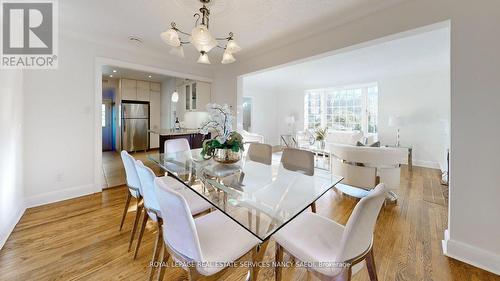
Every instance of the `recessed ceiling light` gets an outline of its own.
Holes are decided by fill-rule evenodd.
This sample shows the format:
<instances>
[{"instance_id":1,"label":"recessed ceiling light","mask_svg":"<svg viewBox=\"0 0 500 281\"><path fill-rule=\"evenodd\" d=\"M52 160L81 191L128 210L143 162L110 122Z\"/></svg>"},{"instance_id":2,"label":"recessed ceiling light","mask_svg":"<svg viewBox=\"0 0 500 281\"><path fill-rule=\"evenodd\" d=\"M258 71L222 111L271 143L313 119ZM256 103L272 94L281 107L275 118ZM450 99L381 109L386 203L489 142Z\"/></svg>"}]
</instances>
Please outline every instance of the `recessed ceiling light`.
<instances>
[{"instance_id":1,"label":"recessed ceiling light","mask_svg":"<svg viewBox=\"0 0 500 281\"><path fill-rule=\"evenodd\" d=\"M113 78L113 75L109 75L110 78Z\"/></svg>"},{"instance_id":2,"label":"recessed ceiling light","mask_svg":"<svg viewBox=\"0 0 500 281\"><path fill-rule=\"evenodd\" d=\"M117 70L113 70L113 73L117 73Z\"/></svg>"},{"instance_id":3,"label":"recessed ceiling light","mask_svg":"<svg viewBox=\"0 0 500 281\"><path fill-rule=\"evenodd\" d=\"M148 78L152 78L152 75L149 75Z\"/></svg>"}]
</instances>

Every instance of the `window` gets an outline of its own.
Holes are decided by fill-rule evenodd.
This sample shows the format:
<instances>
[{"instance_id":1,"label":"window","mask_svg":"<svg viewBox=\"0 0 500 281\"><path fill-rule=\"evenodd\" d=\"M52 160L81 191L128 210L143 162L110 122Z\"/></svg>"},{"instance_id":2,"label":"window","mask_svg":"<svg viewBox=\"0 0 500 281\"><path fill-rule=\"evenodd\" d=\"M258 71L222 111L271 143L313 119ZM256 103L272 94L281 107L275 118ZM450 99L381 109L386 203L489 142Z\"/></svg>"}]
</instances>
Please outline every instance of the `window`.
<instances>
[{"instance_id":1,"label":"window","mask_svg":"<svg viewBox=\"0 0 500 281\"><path fill-rule=\"evenodd\" d=\"M378 86L375 84L368 85L354 86L309 90L305 92L304 106L305 112L304 125L305 129L313 129L317 127L327 128L333 130L340 130L345 131L360 130L366 133L377 133L378 103Z\"/></svg>"},{"instance_id":2,"label":"window","mask_svg":"<svg viewBox=\"0 0 500 281\"><path fill-rule=\"evenodd\" d=\"M104 104L102 104L101 112L102 114L101 121L102 127L106 127L106 105Z\"/></svg>"}]
</instances>

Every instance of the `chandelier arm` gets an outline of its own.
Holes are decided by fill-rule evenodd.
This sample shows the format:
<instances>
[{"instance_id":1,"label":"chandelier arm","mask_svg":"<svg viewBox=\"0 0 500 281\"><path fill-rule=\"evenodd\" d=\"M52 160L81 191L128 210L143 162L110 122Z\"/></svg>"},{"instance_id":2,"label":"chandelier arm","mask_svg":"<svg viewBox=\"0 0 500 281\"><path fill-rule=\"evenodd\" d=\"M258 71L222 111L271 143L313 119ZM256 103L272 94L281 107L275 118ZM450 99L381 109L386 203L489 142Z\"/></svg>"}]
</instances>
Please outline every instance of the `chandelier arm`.
<instances>
[{"instance_id":1,"label":"chandelier arm","mask_svg":"<svg viewBox=\"0 0 500 281\"><path fill-rule=\"evenodd\" d=\"M187 36L191 36L192 35L186 32L182 31L175 27L174 29L173 27L174 30L182 34Z\"/></svg>"},{"instance_id":2,"label":"chandelier arm","mask_svg":"<svg viewBox=\"0 0 500 281\"><path fill-rule=\"evenodd\" d=\"M225 40L223 41L231 39L231 37L227 37L223 38L221 37L219 37L217 38L214 39L216 40L222 41Z\"/></svg>"}]
</instances>

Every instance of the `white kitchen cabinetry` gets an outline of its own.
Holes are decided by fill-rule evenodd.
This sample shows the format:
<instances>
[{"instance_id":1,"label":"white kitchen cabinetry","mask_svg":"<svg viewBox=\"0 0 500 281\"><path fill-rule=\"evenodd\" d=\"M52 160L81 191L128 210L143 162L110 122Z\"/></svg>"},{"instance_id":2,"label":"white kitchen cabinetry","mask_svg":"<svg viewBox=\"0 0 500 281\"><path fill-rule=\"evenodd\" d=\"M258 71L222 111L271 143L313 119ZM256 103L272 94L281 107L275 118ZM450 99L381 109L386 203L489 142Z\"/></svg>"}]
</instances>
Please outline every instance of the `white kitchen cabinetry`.
<instances>
[{"instance_id":1,"label":"white kitchen cabinetry","mask_svg":"<svg viewBox=\"0 0 500 281\"><path fill-rule=\"evenodd\" d=\"M161 128L161 116L160 118L161 112L161 94L159 90L157 91L151 90L150 93L150 129L158 132ZM159 148L159 134L150 133L150 147L151 149L155 148Z\"/></svg>"},{"instance_id":2,"label":"white kitchen cabinetry","mask_svg":"<svg viewBox=\"0 0 500 281\"><path fill-rule=\"evenodd\" d=\"M123 100L137 100L137 82L136 80L122 79L120 80L121 98Z\"/></svg>"},{"instance_id":3,"label":"white kitchen cabinetry","mask_svg":"<svg viewBox=\"0 0 500 281\"><path fill-rule=\"evenodd\" d=\"M140 101L149 101L150 99L150 82L142 81L137 81L137 100Z\"/></svg>"},{"instance_id":4,"label":"white kitchen cabinetry","mask_svg":"<svg viewBox=\"0 0 500 281\"><path fill-rule=\"evenodd\" d=\"M193 81L195 82L190 82L182 85L178 90L181 94L184 104L183 108L187 111L206 111L206 104L210 103L211 97L211 86L209 83L197 81Z\"/></svg>"}]
</instances>

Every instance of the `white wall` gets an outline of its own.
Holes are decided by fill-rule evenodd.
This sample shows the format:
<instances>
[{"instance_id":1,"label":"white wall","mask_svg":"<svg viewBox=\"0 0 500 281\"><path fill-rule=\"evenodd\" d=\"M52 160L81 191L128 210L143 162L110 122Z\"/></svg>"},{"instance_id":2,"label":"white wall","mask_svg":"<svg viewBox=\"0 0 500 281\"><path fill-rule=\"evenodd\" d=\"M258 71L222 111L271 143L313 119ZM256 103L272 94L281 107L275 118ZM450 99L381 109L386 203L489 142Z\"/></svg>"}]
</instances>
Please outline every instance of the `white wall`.
<instances>
[{"instance_id":1,"label":"white wall","mask_svg":"<svg viewBox=\"0 0 500 281\"><path fill-rule=\"evenodd\" d=\"M173 93L176 89L176 78L172 77L162 81L161 92L161 129L172 129L172 106L171 97Z\"/></svg>"},{"instance_id":2,"label":"white wall","mask_svg":"<svg viewBox=\"0 0 500 281\"><path fill-rule=\"evenodd\" d=\"M382 144L396 144L396 128L388 127L388 121L391 116L400 116L403 122L400 128L400 136L401 146L413 146L413 165L434 168L441 168L446 150L450 143L449 135L450 113L450 74L448 70L437 72L427 73L388 78L378 81L379 89L379 102L378 137Z\"/></svg>"},{"instance_id":3,"label":"white wall","mask_svg":"<svg viewBox=\"0 0 500 281\"><path fill-rule=\"evenodd\" d=\"M250 89L245 91L245 97L253 97L252 127L251 132L265 136L264 142L271 144L279 144L279 134L277 134L278 126L278 111L276 106L278 101L278 96L267 90Z\"/></svg>"},{"instance_id":4,"label":"white wall","mask_svg":"<svg viewBox=\"0 0 500 281\"><path fill-rule=\"evenodd\" d=\"M24 212L25 208L24 202L23 171L22 159L23 153L23 72L11 70L0 70L0 249L2 248L8 237Z\"/></svg>"},{"instance_id":5,"label":"white wall","mask_svg":"<svg viewBox=\"0 0 500 281\"><path fill-rule=\"evenodd\" d=\"M193 68L192 64L169 61L162 57L149 56L139 47L123 49L119 46L102 46L95 42L84 41L63 35L59 39L59 69L49 71L27 71L24 78L25 92L25 109L24 120L25 152L23 161L25 173L25 192L28 207L93 193L100 190L99 178L95 177L98 166L95 161L96 134L95 124L96 100L96 74L96 57L104 57L153 67L208 77L212 74L207 68Z\"/></svg>"},{"instance_id":6,"label":"white wall","mask_svg":"<svg viewBox=\"0 0 500 281\"><path fill-rule=\"evenodd\" d=\"M268 50L260 49L258 53L246 55L250 59L226 68L215 75L214 87L216 100L231 102L234 107L241 98L242 84L238 79L240 75L344 48L386 36L451 19L451 164L450 201L448 230L443 245L447 255L500 274L500 220L498 220L500 191L500 162L495 160L500 153L500 147L493 141L500 139L500 109L498 66L500 62L500 37L496 36L500 22L500 2L493 0L465 1L444 0L410 0L351 22L316 33L306 38L297 38L296 42L283 42L283 46L274 46Z\"/></svg>"}]
</instances>

